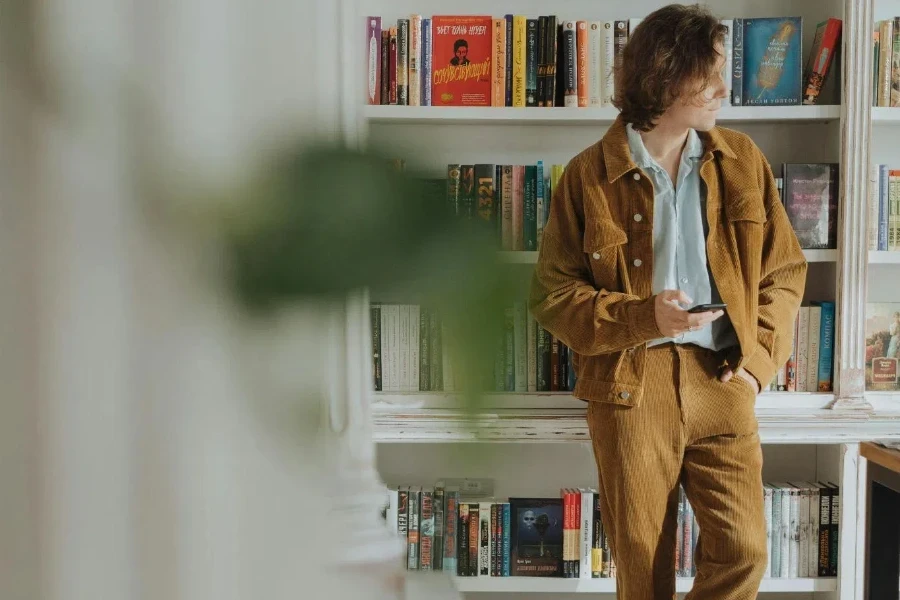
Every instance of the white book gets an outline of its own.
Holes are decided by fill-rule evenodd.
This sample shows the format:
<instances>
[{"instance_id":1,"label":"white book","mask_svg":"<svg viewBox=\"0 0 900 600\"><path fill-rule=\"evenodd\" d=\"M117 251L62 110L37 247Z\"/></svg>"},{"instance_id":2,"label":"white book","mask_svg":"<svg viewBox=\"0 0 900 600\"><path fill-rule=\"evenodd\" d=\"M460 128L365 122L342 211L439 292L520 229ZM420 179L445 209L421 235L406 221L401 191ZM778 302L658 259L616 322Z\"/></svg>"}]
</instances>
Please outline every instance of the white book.
<instances>
[{"instance_id":1,"label":"white book","mask_svg":"<svg viewBox=\"0 0 900 600\"><path fill-rule=\"evenodd\" d=\"M420 347L420 305L410 305L409 310L409 321L410 373L408 391L419 391L420 373L420 357L419 353Z\"/></svg>"},{"instance_id":2,"label":"white book","mask_svg":"<svg viewBox=\"0 0 900 600\"><path fill-rule=\"evenodd\" d=\"M443 392L453 392L457 390L454 368L455 366L452 359L451 352L456 350L455 344L451 343L448 329L445 322L441 320L440 325L441 329L442 347Z\"/></svg>"},{"instance_id":3,"label":"white book","mask_svg":"<svg viewBox=\"0 0 900 600\"><path fill-rule=\"evenodd\" d=\"M798 318L799 320L797 338L796 383L796 392L807 392L808 358L809 311L809 306L801 306L798 312Z\"/></svg>"},{"instance_id":4,"label":"white book","mask_svg":"<svg viewBox=\"0 0 900 600\"><path fill-rule=\"evenodd\" d=\"M380 318L381 324L381 349L380 354L382 362L382 391L392 391L392 363L390 354L392 338L392 325L390 317L390 305L386 304L381 304Z\"/></svg>"},{"instance_id":5,"label":"white book","mask_svg":"<svg viewBox=\"0 0 900 600\"><path fill-rule=\"evenodd\" d=\"M537 392L537 383L536 340L536 331L537 323L534 316L531 311L526 308L526 325L527 329L526 333L527 351L527 391L532 392Z\"/></svg>"},{"instance_id":6,"label":"white book","mask_svg":"<svg viewBox=\"0 0 900 600\"><path fill-rule=\"evenodd\" d=\"M773 568L777 566L777 573L773 573L773 576L785 578L790 577L791 543L791 487L788 483L778 482L774 484L780 488L781 494L778 529L779 534L777 540L773 540L773 544L777 541L780 547L776 552L780 559L780 565L774 565Z\"/></svg>"},{"instance_id":7,"label":"white book","mask_svg":"<svg viewBox=\"0 0 900 600\"><path fill-rule=\"evenodd\" d=\"M818 389L818 371L821 324L821 306L809 306L808 343L806 390L808 392L816 392Z\"/></svg>"},{"instance_id":8,"label":"white book","mask_svg":"<svg viewBox=\"0 0 900 600\"><path fill-rule=\"evenodd\" d=\"M422 16L418 14L411 14L409 20L409 50L408 79L409 99L408 104L411 106L420 106L421 102L422 68Z\"/></svg>"},{"instance_id":9,"label":"white book","mask_svg":"<svg viewBox=\"0 0 900 600\"><path fill-rule=\"evenodd\" d=\"M808 552L808 563L807 570L809 578L818 576L819 549L819 522L820 500L820 488L818 484L814 483L809 483L810 489L808 514L809 518L808 529L809 527Z\"/></svg>"},{"instance_id":10,"label":"white book","mask_svg":"<svg viewBox=\"0 0 900 600\"><path fill-rule=\"evenodd\" d=\"M515 371L515 391L520 392L527 392L527 361L526 318L525 302L517 300L514 304L514 347L515 359L514 363Z\"/></svg>"},{"instance_id":11,"label":"white book","mask_svg":"<svg viewBox=\"0 0 900 600\"><path fill-rule=\"evenodd\" d=\"M809 577L809 536L810 532L809 523L809 500L811 491L807 483L801 482L796 484L799 492L799 547L798 570L797 576L801 578Z\"/></svg>"},{"instance_id":12,"label":"white book","mask_svg":"<svg viewBox=\"0 0 900 600\"><path fill-rule=\"evenodd\" d=\"M592 579L592 552L593 530L593 501L594 495L590 490L580 487L581 501L580 546L579 559L580 570L579 577L583 579Z\"/></svg>"},{"instance_id":13,"label":"white book","mask_svg":"<svg viewBox=\"0 0 900 600\"><path fill-rule=\"evenodd\" d=\"M402 303L399 307L399 339L400 357L399 384L398 391L408 391L410 384L410 358L409 354L410 350L409 343L409 305Z\"/></svg>"},{"instance_id":14,"label":"white book","mask_svg":"<svg viewBox=\"0 0 900 600\"><path fill-rule=\"evenodd\" d=\"M603 55L603 41L602 37L603 25L603 21L590 21L588 24L588 45L589 49L588 60L589 67L588 72L588 103L590 107L602 107Z\"/></svg>"},{"instance_id":15,"label":"white book","mask_svg":"<svg viewBox=\"0 0 900 600\"><path fill-rule=\"evenodd\" d=\"M878 250L878 232L880 216L879 204L880 200L880 189L879 164L874 164L870 166L869 179L869 192L867 200L867 246L868 250Z\"/></svg>"},{"instance_id":16,"label":"white book","mask_svg":"<svg viewBox=\"0 0 900 600\"><path fill-rule=\"evenodd\" d=\"M492 539L491 530L491 502L479 502L479 540L478 544L479 550L477 559L478 563L477 571L479 577L487 577L491 576Z\"/></svg>"},{"instance_id":17,"label":"white book","mask_svg":"<svg viewBox=\"0 0 900 600\"><path fill-rule=\"evenodd\" d=\"M602 106L612 106L615 86L614 68L615 56L615 38L614 34L615 30L613 21L604 21L602 32L602 50L603 54L602 63L603 70L602 95Z\"/></svg>"},{"instance_id":18,"label":"white book","mask_svg":"<svg viewBox=\"0 0 900 600\"><path fill-rule=\"evenodd\" d=\"M766 529L767 539L766 543L768 560L766 565L766 569L763 577L768 578L772 577L772 543L773 525L772 521L773 497L773 487L769 484L764 484L764 512L766 523Z\"/></svg>"},{"instance_id":19,"label":"white book","mask_svg":"<svg viewBox=\"0 0 900 600\"><path fill-rule=\"evenodd\" d=\"M789 549L789 569L788 576L791 578L797 578L799 573L800 549L800 490L792 486L790 487L790 518Z\"/></svg>"},{"instance_id":20,"label":"white book","mask_svg":"<svg viewBox=\"0 0 900 600\"><path fill-rule=\"evenodd\" d=\"M734 23L733 19L724 19L720 21L727 29L723 42L723 48L725 61L725 65L723 71L723 80L726 86L727 92L727 97L723 102L727 104L731 104L732 85L733 51L733 31Z\"/></svg>"},{"instance_id":21,"label":"white book","mask_svg":"<svg viewBox=\"0 0 900 600\"><path fill-rule=\"evenodd\" d=\"M773 491L772 516L772 543L770 556L771 570L771 577L778 578L782 576L781 571L781 536L782 528L781 526L782 498L784 491L778 483L772 483Z\"/></svg>"},{"instance_id":22,"label":"white book","mask_svg":"<svg viewBox=\"0 0 900 600\"><path fill-rule=\"evenodd\" d=\"M393 304L390 313L391 323L391 334L392 338L391 343L392 371L392 380L391 391L400 391L400 364L401 360L400 347L400 304Z\"/></svg>"}]
</instances>

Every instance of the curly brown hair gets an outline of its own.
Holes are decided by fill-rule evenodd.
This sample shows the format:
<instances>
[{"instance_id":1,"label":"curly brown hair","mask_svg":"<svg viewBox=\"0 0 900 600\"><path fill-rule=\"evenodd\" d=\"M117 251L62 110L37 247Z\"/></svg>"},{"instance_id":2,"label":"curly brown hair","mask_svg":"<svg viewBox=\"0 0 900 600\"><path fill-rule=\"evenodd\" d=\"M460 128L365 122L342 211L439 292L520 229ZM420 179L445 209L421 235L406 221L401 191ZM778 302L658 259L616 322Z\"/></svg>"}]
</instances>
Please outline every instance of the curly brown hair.
<instances>
[{"instance_id":1,"label":"curly brown hair","mask_svg":"<svg viewBox=\"0 0 900 600\"><path fill-rule=\"evenodd\" d=\"M695 96L705 89L722 54L720 49L728 29L707 9L699 5L670 4L653 12L643 19L630 35L620 64L616 65L614 74L615 90L613 105L620 110L624 120L640 131L648 131L654 128L654 122L678 99L686 96Z\"/></svg>"}]
</instances>

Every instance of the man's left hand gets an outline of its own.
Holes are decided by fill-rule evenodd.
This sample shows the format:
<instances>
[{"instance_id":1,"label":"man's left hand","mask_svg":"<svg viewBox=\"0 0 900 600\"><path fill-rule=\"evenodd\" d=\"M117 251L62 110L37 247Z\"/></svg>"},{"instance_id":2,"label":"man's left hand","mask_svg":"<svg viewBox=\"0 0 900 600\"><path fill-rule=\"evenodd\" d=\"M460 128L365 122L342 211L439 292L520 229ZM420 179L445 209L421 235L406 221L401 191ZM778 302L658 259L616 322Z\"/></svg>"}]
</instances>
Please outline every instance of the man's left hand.
<instances>
[{"instance_id":1,"label":"man's left hand","mask_svg":"<svg viewBox=\"0 0 900 600\"><path fill-rule=\"evenodd\" d=\"M754 390L755 394L759 394L760 390L759 385L755 378L744 369L740 368L736 373L729 368L725 368L720 377L721 382L727 382L734 376L740 377L747 381L751 388Z\"/></svg>"}]
</instances>

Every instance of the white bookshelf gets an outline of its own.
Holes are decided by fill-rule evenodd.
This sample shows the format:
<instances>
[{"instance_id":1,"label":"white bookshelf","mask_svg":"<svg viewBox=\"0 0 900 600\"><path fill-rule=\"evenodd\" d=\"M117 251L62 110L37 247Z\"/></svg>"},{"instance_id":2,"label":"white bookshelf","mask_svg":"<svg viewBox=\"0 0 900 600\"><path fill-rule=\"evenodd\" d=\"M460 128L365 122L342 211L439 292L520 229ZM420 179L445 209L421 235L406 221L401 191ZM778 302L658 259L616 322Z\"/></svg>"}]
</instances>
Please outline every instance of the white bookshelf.
<instances>
[{"instance_id":1,"label":"white bookshelf","mask_svg":"<svg viewBox=\"0 0 900 600\"><path fill-rule=\"evenodd\" d=\"M816 24L831 15L844 19L842 61L826 86L844 88L840 105L773 107L722 107L719 124L750 134L774 167L786 162L837 162L841 164L840 247L836 250L806 250L809 272L806 300L835 300L838 304L835 393L763 393L755 404L765 456L765 477L771 480L809 479L838 481L842 491L840 578L764 579L761 591L783 597L847 600L854 599L863 574L857 570L864 497L858 483L865 471L856 443L868 439L900 438L900 393L862 392L864 301L874 279L883 296L899 277L900 253L868 253L865 248L865 206L870 127L873 139L872 158L894 152L900 169L900 149L894 149L900 110L870 108L871 23L880 2L900 15L900 3L883 0L796 0L788 4L774 0L717 0L709 6L724 17L795 15L804 17L804 62ZM439 392L378 392L371 396L372 430L378 445L378 467L388 485L427 485L444 476L494 477L498 496L555 494L561 485L595 485L584 403L567 393L491 393L483 396L475 413L455 394ZM618 114L614 108L559 108L366 106L360 100L350 121L359 124L355 137L361 144L410 158L439 174L449 163L562 164L599 139ZM357 0L357 19L376 14L389 21L410 14L558 14L561 18L620 19L646 14L665 2L640 0L622 4L575 0L562 4L536 0L459 0L451 10L436 0ZM454 587L471 600L506 594L531 594L528 598L576 593L614 594L614 580L575 580L532 578L452 578ZM498 257L526 278L537 258L537 252L500 252ZM532 467L548 474L545 481L531 484L525 475ZM362 69L362 35L352 57ZM678 579L678 593L689 591L692 580ZM461 460L468 460L464 474L456 470ZM875 125L883 124L889 133L879 133Z\"/></svg>"}]
</instances>

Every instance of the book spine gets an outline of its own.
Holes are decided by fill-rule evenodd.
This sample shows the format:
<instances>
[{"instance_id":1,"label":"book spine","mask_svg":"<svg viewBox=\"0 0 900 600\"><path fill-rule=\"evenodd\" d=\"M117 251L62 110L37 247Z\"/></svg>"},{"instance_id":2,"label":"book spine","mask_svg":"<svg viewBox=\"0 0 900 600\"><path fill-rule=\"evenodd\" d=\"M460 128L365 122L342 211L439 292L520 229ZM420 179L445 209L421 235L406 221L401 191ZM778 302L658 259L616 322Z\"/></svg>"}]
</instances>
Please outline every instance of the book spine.
<instances>
[{"instance_id":1,"label":"book spine","mask_svg":"<svg viewBox=\"0 0 900 600\"><path fill-rule=\"evenodd\" d=\"M490 575L495 577L500 575L500 555L501 551L500 532L500 518L498 518L498 513L500 509L500 505L493 502L490 506L490 523L491 545L490 568Z\"/></svg>"},{"instance_id":2,"label":"book spine","mask_svg":"<svg viewBox=\"0 0 900 600\"><path fill-rule=\"evenodd\" d=\"M524 165L513 165L512 170L512 237L513 245L512 250L517 251L525 250L524 243L524 188L525 170Z\"/></svg>"},{"instance_id":3,"label":"book spine","mask_svg":"<svg viewBox=\"0 0 900 600\"><path fill-rule=\"evenodd\" d=\"M809 505L807 513L809 519L808 526L808 561L807 572L809 577L816 577L818 574L819 550L819 522L820 488L816 484L812 484L808 501Z\"/></svg>"},{"instance_id":4,"label":"book spine","mask_svg":"<svg viewBox=\"0 0 900 600\"><path fill-rule=\"evenodd\" d=\"M469 525L468 548L468 576L479 576L480 532L480 525L481 521L480 506L478 503L469 503Z\"/></svg>"},{"instance_id":5,"label":"book spine","mask_svg":"<svg viewBox=\"0 0 900 600\"><path fill-rule=\"evenodd\" d=\"M744 74L744 19L736 17L733 21L733 31L732 35L733 43L732 53L733 57L732 64L732 78L731 85L732 91L731 100L731 104L735 106L739 106L743 105Z\"/></svg>"},{"instance_id":6,"label":"book spine","mask_svg":"<svg viewBox=\"0 0 900 600\"><path fill-rule=\"evenodd\" d=\"M460 172L460 204L461 216L463 219L470 220L474 219L476 215L476 195L475 182L474 165L461 165Z\"/></svg>"},{"instance_id":7,"label":"book spine","mask_svg":"<svg viewBox=\"0 0 900 600\"><path fill-rule=\"evenodd\" d=\"M525 71L525 105L529 107L534 107L538 106L537 99L537 61L538 61L537 50L538 43L537 34L538 19L526 19L526 29L525 36L526 48Z\"/></svg>"},{"instance_id":8,"label":"book spine","mask_svg":"<svg viewBox=\"0 0 900 600\"><path fill-rule=\"evenodd\" d=\"M421 488L413 488L411 487L409 491L409 498L408 505L409 509L408 532L408 561L407 568L410 570L419 570L419 564L420 537L421 499Z\"/></svg>"},{"instance_id":9,"label":"book spine","mask_svg":"<svg viewBox=\"0 0 900 600\"><path fill-rule=\"evenodd\" d=\"M511 555L510 551L511 513L510 505L507 501L503 503L503 522L502 557L503 565L502 576L506 577L510 577L510 565Z\"/></svg>"},{"instance_id":10,"label":"book spine","mask_svg":"<svg viewBox=\"0 0 900 600\"><path fill-rule=\"evenodd\" d=\"M602 50L603 54L602 63L603 72L602 91L602 106L612 106L615 89L615 76L614 72L615 60L615 33L614 29L615 23L612 21L604 21L602 24Z\"/></svg>"},{"instance_id":11,"label":"book spine","mask_svg":"<svg viewBox=\"0 0 900 600\"><path fill-rule=\"evenodd\" d=\"M433 512L433 524L432 569L435 571L443 571L443 560L445 521L445 490L439 486L434 488L432 508Z\"/></svg>"},{"instance_id":12,"label":"book spine","mask_svg":"<svg viewBox=\"0 0 900 600\"><path fill-rule=\"evenodd\" d=\"M492 575L491 570L492 558L491 529L491 522L492 504L488 502L481 502L479 506L478 548L478 576L483 577L488 577Z\"/></svg>"},{"instance_id":13,"label":"book spine","mask_svg":"<svg viewBox=\"0 0 900 600\"><path fill-rule=\"evenodd\" d=\"M458 558L457 575L462 576L469 576L469 531L470 515L468 503L459 503L459 526L457 536L457 552Z\"/></svg>"},{"instance_id":14,"label":"book spine","mask_svg":"<svg viewBox=\"0 0 900 600\"><path fill-rule=\"evenodd\" d=\"M410 328L409 315L410 317L409 305L402 303L399 307L399 384L398 391L408 391L410 387Z\"/></svg>"},{"instance_id":15,"label":"book spine","mask_svg":"<svg viewBox=\"0 0 900 600\"><path fill-rule=\"evenodd\" d=\"M809 506L810 490L806 487L800 488L799 507L799 552L798 577L805 578L810 576L809 569L809 540L810 536L809 523Z\"/></svg>"},{"instance_id":16,"label":"book spine","mask_svg":"<svg viewBox=\"0 0 900 600\"><path fill-rule=\"evenodd\" d=\"M526 308L526 326L527 348L527 392L537 392L537 361L536 336L537 322L531 310Z\"/></svg>"},{"instance_id":17,"label":"book spine","mask_svg":"<svg viewBox=\"0 0 900 600\"><path fill-rule=\"evenodd\" d=\"M819 553L818 574L821 578L829 576L830 533L830 523L832 492L828 487L820 487L819 526L818 530L819 540Z\"/></svg>"},{"instance_id":18,"label":"book spine","mask_svg":"<svg viewBox=\"0 0 900 600\"><path fill-rule=\"evenodd\" d=\"M405 486L398 488L397 526L397 534L400 539L408 543L409 521L409 488ZM404 567L408 568L408 549L407 554L402 557Z\"/></svg>"},{"instance_id":19,"label":"book spine","mask_svg":"<svg viewBox=\"0 0 900 600\"><path fill-rule=\"evenodd\" d=\"M841 503L840 492L840 488L834 485L829 483L832 492L829 531L829 551L828 576L833 577L837 577L838 568L840 521L840 509Z\"/></svg>"},{"instance_id":20,"label":"book spine","mask_svg":"<svg viewBox=\"0 0 900 600\"><path fill-rule=\"evenodd\" d=\"M806 387L808 372L808 358L809 348L808 344L809 328L809 307L800 307L798 314L799 316L799 321L797 341L798 350L797 367L797 392L804 392L808 391Z\"/></svg>"},{"instance_id":21,"label":"book spine","mask_svg":"<svg viewBox=\"0 0 900 600\"><path fill-rule=\"evenodd\" d=\"M410 391L419 391L420 387L420 336L419 338L421 324L420 315L420 305L409 305L409 341L410 357L409 361L410 367L410 379L408 389Z\"/></svg>"},{"instance_id":22,"label":"book spine","mask_svg":"<svg viewBox=\"0 0 900 600\"><path fill-rule=\"evenodd\" d=\"M722 76L726 87L726 98L724 102L728 104L732 104L732 82L733 60L733 43L734 19L724 19L720 22L725 26L726 30L723 42L724 59L725 59Z\"/></svg>"},{"instance_id":23,"label":"book spine","mask_svg":"<svg viewBox=\"0 0 900 600\"><path fill-rule=\"evenodd\" d=\"M771 576L775 578L782 577L781 564L781 528L782 497L784 490L777 486L773 490L772 523L772 538L771 565Z\"/></svg>"},{"instance_id":24,"label":"book spine","mask_svg":"<svg viewBox=\"0 0 900 600\"><path fill-rule=\"evenodd\" d=\"M767 539L766 543L767 547L767 552L766 556L768 557L764 574L764 578L768 578L772 577L772 524L773 498L773 488L767 484L764 489L764 514L766 522L766 527Z\"/></svg>"},{"instance_id":25,"label":"book spine","mask_svg":"<svg viewBox=\"0 0 900 600\"><path fill-rule=\"evenodd\" d=\"M409 19L399 19L397 28L398 32L397 39L397 54L398 58L397 75L397 93L399 105L409 105L409 52L410 48Z\"/></svg>"},{"instance_id":26,"label":"book spine","mask_svg":"<svg viewBox=\"0 0 900 600\"><path fill-rule=\"evenodd\" d=\"M512 165L502 165L502 194L501 217L501 246L502 250L509 251L514 250L515 241L513 232L514 212L514 177Z\"/></svg>"},{"instance_id":27,"label":"book spine","mask_svg":"<svg viewBox=\"0 0 900 600\"><path fill-rule=\"evenodd\" d=\"M790 577L791 541L791 491L789 487L785 487L782 491L781 502L781 516L780 541L781 547L780 554L781 562L780 571L782 577Z\"/></svg>"},{"instance_id":28,"label":"book spine","mask_svg":"<svg viewBox=\"0 0 900 600\"><path fill-rule=\"evenodd\" d=\"M513 14L507 14L503 17L506 24L506 49L505 82L505 106L509 107L513 106L513 71L514 57L513 44L514 40L513 19Z\"/></svg>"},{"instance_id":29,"label":"book spine","mask_svg":"<svg viewBox=\"0 0 900 600\"><path fill-rule=\"evenodd\" d=\"M380 54L380 59L381 63L380 68L380 89L379 104L386 105L390 104L390 29L382 29L381 35Z\"/></svg>"},{"instance_id":30,"label":"book spine","mask_svg":"<svg viewBox=\"0 0 900 600\"><path fill-rule=\"evenodd\" d=\"M442 329L440 316L435 310L429 311L430 323L430 343L433 345L430 353L432 363L432 367L430 376L432 391L443 391L443 371L444 355Z\"/></svg>"},{"instance_id":31,"label":"book spine","mask_svg":"<svg viewBox=\"0 0 900 600\"><path fill-rule=\"evenodd\" d=\"M489 232L493 232L496 228L497 210L493 188L494 180L495 165L491 164L475 164L474 169L475 190L476 202L475 210L477 216Z\"/></svg>"},{"instance_id":32,"label":"book spine","mask_svg":"<svg viewBox=\"0 0 900 600\"><path fill-rule=\"evenodd\" d=\"M809 313L808 353L807 364L806 392L817 392L818 384L819 352L821 328L821 307L816 305L812 305L808 307Z\"/></svg>"},{"instance_id":33,"label":"book spine","mask_svg":"<svg viewBox=\"0 0 900 600\"><path fill-rule=\"evenodd\" d=\"M372 333L372 342L374 387L375 391L382 391L382 374L381 347L382 343L381 334L381 307L377 304L373 304L370 308L370 314Z\"/></svg>"},{"instance_id":34,"label":"book spine","mask_svg":"<svg viewBox=\"0 0 900 600\"><path fill-rule=\"evenodd\" d=\"M395 25L389 28L389 100L388 104L397 105L399 100L398 93L398 71L399 63L398 40L398 29Z\"/></svg>"},{"instance_id":35,"label":"book spine","mask_svg":"<svg viewBox=\"0 0 900 600\"><path fill-rule=\"evenodd\" d=\"M527 392L527 367L526 310L524 301L516 301L514 304L514 316L515 320L514 325L515 349L515 391L520 392Z\"/></svg>"},{"instance_id":36,"label":"book spine","mask_svg":"<svg viewBox=\"0 0 900 600\"><path fill-rule=\"evenodd\" d=\"M420 547L419 554L419 570L426 571L431 571L433 567L434 531L433 489L429 488L423 488L421 492L420 503L419 543Z\"/></svg>"},{"instance_id":37,"label":"book spine","mask_svg":"<svg viewBox=\"0 0 900 600\"><path fill-rule=\"evenodd\" d=\"M683 542L682 563L682 577L690 577L693 570L693 553L694 549L692 545L694 517L694 511L686 495L683 500L684 508L684 527Z\"/></svg>"},{"instance_id":38,"label":"book spine","mask_svg":"<svg viewBox=\"0 0 900 600\"><path fill-rule=\"evenodd\" d=\"M445 350L442 357L443 361L442 367L443 387L443 391L452 392L456 391L456 370L453 358L455 349L452 344L452 339L448 332L447 323L441 320L440 327L441 337L445 346Z\"/></svg>"},{"instance_id":39,"label":"book spine","mask_svg":"<svg viewBox=\"0 0 900 600\"><path fill-rule=\"evenodd\" d=\"M410 106L421 106L422 37L422 15L415 14L410 16L409 21L409 46L408 95L408 102Z\"/></svg>"},{"instance_id":40,"label":"book spine","mask_svg":"<svg viewBox=\"0 0 900 600\"><path fill-rule=\"evenodd\" d=\"M557 69L559 51L557 30L558 32L557 19L556 15L549 15L548 20L547 33L545 38L548 45L548 55L546 81L546 105L551 107L556 106Z\"/></svg>"},{"instance_id":41,"label":"book spine","mask_svg":"<svg viewBox=\"0 0 900 600\"><path fill-rule=\"evenodd\" d=\"M513 15L513 71L512 106L517 107L526 107L526 19L524 15Z\"/></svg>"},{"instance_id":42,"label":"book spine","mask_svg":"<svg viewBox=\"0 0 900 600\"><path fill-rule=\"evenodd\" d=\"M456 575L457 573L457 545L459 522L459 494L458 490L448 488L445 492L445 528L443 546L443 571Z\"/></svg>"},{"instance_id":43,"label":"book spine","mask_svg":"<svg viewBox=\"0 0 900 600\"><path fill-rule=\"evenodd\" d=\"M580 540L581 544L579 560L580 560L580 569L579 576L583 579L590 579L592 576L592 549L593 539L592 530L594 513L593 508L593 494L586 490L581 490L580 494L581 498L580 517Z\"/></svg>"},{"instance_id":44,"label":"book spine","mask_svg":"<svg viewBox=\"0 0 900 600\"><path fill-rule=\"evenodd\" d=\"M811 51L809 55L804 83L804 89L803 104L812 105L817 103L823 84L828 73L841 35L841 21L830 17L828 20L818 25Z\"/></svg>"},{"instance_id":45,"label":"book spine","mask_svg":"<svg viewBox=\"0 0 900 600\"><path fill-rule=\"evenodd\" d=\"M536 99L538 107L542 107L547 106L546 101L547 46L547 37L546 33L548 22L548 16L540 16L538 19L537 34L537 65L536 88Z\"/></svg>"},{"instance_id":46,"label":"book spine","mask_svg":"<svg viewBox=\"0 0 900 600\"><path fill-rule=\"evenodd\" d=\"M590 21L588 29L588 65L586 69L586 74L588 93L588 105L591 107L598 107L602 106L602 81L603 77L602 60L603 55L602 40L602 21Z\"/></svg>"},{"instance_id":47,"label":"book spine","mask_svg":"<svg viewBox=\"0 0 900 600\"><path fill-rule=\"evenodd\" d=\"M623 20L616 20L614 23L614 67L616 71L620 71L622 66L625 47L628 39L628 22ZM619 86L619 82L615 80L615 91Z\"/></svg>"},{"instance_id":48,"label":"book spine","mask_svg":"<svg viewBox=\"0 0 900 600\"><path fill-rule=\"evenodd\" d=\"M422 32L422 62L421 85L421 106L432 106L432 84L433 62L433 43L431 22L431 18L423 18L421 26Z\"/></svg>"},{"instance_id":49,"label":"book spine","mask_svg":"<svg viewBox=\"0 0 900 600\"><path fill-rule=\"evenodd\" d=\"M679 486L677 506L676 527L675 562L675 571L677 576L681 576L683 569L683 559L684 549L683 545L684 533L684 492L683 487Z\"/></svg>"},{"instance_id":50,"label":"book spine","mask_svg":"<svg viewBox=\"0 0 900 600\"><path fill-rule=\"evenodd\" d=\"M418 334L419 338L418 342L419 360L419 391L431 391L431 355L430 357L431 345L429 340L430 332L430 319L427 307L421 306L419 308Z\"/></svg>"},{"instance_id":51,"label":"book spine","mask_svg":"<svg viewBox=\"0 0 900 600\"><path fill-rule=\"evenodd\" d=\"M592 516L591 556L590 565L591 578L600 578L602 575L603 555L602 544L602 526L599 499L599 494L594 490L592 490L592 507L590 512Z\"/></svg>"},{"instance_id":52,"label":"book spine","mask_svg":"<svg viewBox=\"0 0 900 600\"><path fill-rule=\"evenodd\" d=\"M537 245L536 249L540 250L542 242L546 210L545 203L549 201L545 197L544 171L542 161L537 161L535 168L536 200L536 231Z\"/></svg>"},{"instance_id":53,"label":"book spine","mask_svg":"<svg viewBox=\"0 0 900 600\"><path fill-rule=\"evenodd\" d=\"M523 249L527 251L537 251L537 206L536 189L537 185L536 166L527 164L524 168L523 195Z\"/></svg>"},{"instance_id":54,"label":"book spine","mask_svg":"<svg viewBox=\"0 0 900 600\"><path fill-rule=\"evenodd\" d=\"M564 107L578 107L578 62L576 28L576 21L568 20L563 23L563 44L562 53L563 57Z\"/></svg>"},{"instance_id":55,"label":"book spine","mask_svg":"<svg viewBox=\"0 0 900 600\"><path fill-rule=\"evenodd\" d=\"M821 392L831 392L833 389L833 354L835 327L835 306L833 302L820 302L821 312L821 328L819 346L818 381L817 391Z\"/></svg>"},{"instance_id":56,"label":"book spine","mask_svg":"<svg viewBox=\"0 0 900 600\"><path fill-rule=\"evenodd\" d=\"M789 550L789 577L796 578L799 576L799 565L801 557L800 552L800 494L798 489L791 489L790 494L790 527Z\"/></svg>"},{"instance_id":57,"label":"book spine","mask_svg":"<svg viewBox=\"0 0 900 600\"><path fill-rule=\"evenodd\" d=\"M381 89L381 17L375 16L369 16L367 19L366 42L366 63L367 67L366 80L366 102L370 105L376 105L381 103L380 97Z\"/></svg>"},{"instance_id":58,"label":"book spine","mask_svg":"<svg viewBox=\"0 0 900 600\"><path fill-rule=\"evenodd\" d=\"M878 251L884 251L888 250L888 226L890 210L889 175L889 170L887 165L881 164L879 167L879 189L880 193L879 206L879 210L880 216L878 221L879 225L878 238Z\"/></svg>"},{"instance_id":59,"label":"book spine","mask_svg":"<svg viewBox=\"0 0 900 600\"><path fill-rule=\"evenodd\" d=\"M577 85L577 107L587 107L589 98L588 79L588 38L587 21L580 20L576 22L576 63Z\"/></svg>"},{"instance_id":60,"label":"book spine","mask_svg":"<svg viewBox=\"0 0 900 600\"><path fill-rule=\"evenodd\" d=\"M492 20L494 34L492 48L492 57L493 61L492 68L492 98L491 105L499 107L505 106L506 88L506 74L507 70L506 66L507 58L506 49L507 45L506 40L506 23L505 19L500 18Z\"/></svg>"}]
</instances>

